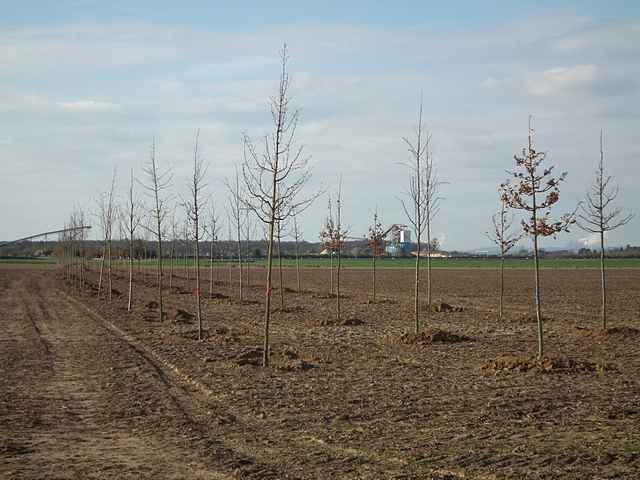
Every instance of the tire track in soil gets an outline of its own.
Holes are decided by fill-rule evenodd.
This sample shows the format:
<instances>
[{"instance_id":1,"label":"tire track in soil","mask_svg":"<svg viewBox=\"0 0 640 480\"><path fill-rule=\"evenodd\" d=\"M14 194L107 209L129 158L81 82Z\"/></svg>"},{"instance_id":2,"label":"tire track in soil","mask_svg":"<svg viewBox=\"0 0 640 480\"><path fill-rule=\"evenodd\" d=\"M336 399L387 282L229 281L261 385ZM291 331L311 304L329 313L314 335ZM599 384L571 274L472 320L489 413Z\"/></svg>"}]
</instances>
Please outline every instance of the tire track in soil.
<instances>
[{"instance_id":1,"label":"tire track in soil","mask_svg":"<svg viewBox=\"0 0 640 480\"><path fill-rule=\"evenodd\" d=\"M410 462L406 459L383 455L373 451L344 446L306 434L300 435L290 434L287 439L286 447L290 454L295 454L299 459L304 458L309 468L314 461L321 470L326 466L326 459L336 456L356 465L362 466L366 463L380 474L386 476L399 467L410 467ZM166 369L181 382L190 386L203 397L198 400L203 403L210 401L219 401L217 393L201 382L194 378L152 349L121 329L116 325L64 291L60 291L69 301L92 317L99 323L119 336L152 364L156 362ZM253 418L241 415L234 411L234 417L243 422L246 427L253 427ZM269 444L268 438L258 434L257 429L252 428L255 439L267 445ZM303 478L308 478L313 468L306 470ZM244 450L245 445L235 444L236 449ZM219 405L222 409L229 413L229 406ZM380 478L377 473L371 472L374 476L362 478ZM188 404L193 404L196 399L193 395ZM260 452L269 456L269 446L266 452ZM439 472L434 470L433 475L438 476ZM448 472L452 479L457 477ZM160 372L162 367L156 367ZM290 474L287 478L293 478Z\"/></svg>"},{"instance_id":2,"label":"tire track in soil","mask_svg":"<svg viewBox=\"0 0 640 480\"><path fill-rule=\"evenodd\" d=\"M224 447L220 442L210 439L181 406L180 393L150 359L101 326L97 333L95 320L87 322L87 316L50 286L42 289L43 278L25 274L27 281L15 282L9 290L21 300L13 305L10 320L23 324L8 331L21 341L8 345L5 355L18 357L17 363L27 363L35 375L17 375L7 379L7 391L18 392L13 397L24 401L7 404L9 412L0 412L0 421L6 415L8 429L0 445L0 477L11 478L173 478L221 479L235 476L269 478L269 469ZM127 411L131 405L143 405L137 412ZM32 328L24 329L24 313Z\"/></svg>"}]
</instances>

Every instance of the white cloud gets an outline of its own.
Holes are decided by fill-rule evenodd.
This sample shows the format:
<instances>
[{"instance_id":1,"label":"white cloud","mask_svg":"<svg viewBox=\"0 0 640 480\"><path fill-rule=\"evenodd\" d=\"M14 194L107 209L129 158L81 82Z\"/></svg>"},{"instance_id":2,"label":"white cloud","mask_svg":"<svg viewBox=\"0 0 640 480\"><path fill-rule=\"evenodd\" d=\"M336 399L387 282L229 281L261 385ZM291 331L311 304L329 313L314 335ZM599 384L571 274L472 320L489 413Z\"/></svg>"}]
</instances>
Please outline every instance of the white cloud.
<instances>
[{"instance_id":1,"label":"white cloud","mask_svg":"<svg viewBox=\"0 0 640 480\"><path fill-rule=\"evenodd\" d=\"M573 91L594 86L600 78L600 69L594 65L579 65L570 67L558 67L546 70L539 74L535 74L528 81L528 89L531 94L543 96L555 94L561 91Z\"/></svg>"},{"instance_id":2,"label":"white cloud","mask_svg":"<svg viewBox=\"0 0 640 480\"><path fill-rule=\"evenodd\" d=\"M240 33L220 33L144 25L79 26L0 33L0 71L7 74L0 81L0 132L13 142L2 146L2 156L9 159L8 175L0 179L0 200L20 196L19 181L37 183L45 171L48 179L33 201L44 205L61 191L70 192L46 212L35 211L24 222L39 222L42 215L60 223L65 220L64 204L96 194L115 163L123 173L147 160L151 137L156 136L159 160L175 167L177 189L185 184L195 129L201 127L202 154L210 163L210 184L213 195L222 195L221 179L232 173L232 166L242 155L240 133L245 129L257 142L269 129L268 99L277 85L278 50L284 37L290 43L293 105L303 108L298 138L314 161L314 184L334 185L337 174L345 174L345 216L355 235L364 233L370 216L367 210L378 204L387 223L406 222L396 197L406 188L407 172L398 164L408 156L400 137L413 133L420 89L425 95L425 120L433 135L434 152L441 178L451 183L443 186L442 212L433 225L450 250L485 245L484 231L497 203L496 189L526 138L527 115L535 113L539 144L550 151L550 161L570 174L562 191L559 212L568 210L583 194L597 154L597 133L602 126L611 134L611 165L625 166L626 178L638 177L636 137L640 122L635 106L640 101L638 90L618 88L640 76L635 56L608 44L610 55L593 57L590 48L559 48L557 43L586 28L583 19L531 19L492 30L433 32L423 29L388 29L324 26ZM313 240L326 205L322 199L305 214L303 229ZM622 184L621 201L640 198L636 183ZM640 228L629 226L624 233L640 242ZM10 222L0 225L0 238L11 238ZM5 86L11 74L19 80Z\"/></svg>"},{"instance_id":3,"label":"white cloud","mask_svg":"<svg viewBox=\"0 0 640 480\"><path fill-rule=\"evenodd\" d=\"M122 107L115 103L92 100L75 100L77 101L57 102L57 105L63 110L71 112L102 112L118 110Z\"/></svg>"},{"instance_id":4,"label":"white cloud","mask_svg":"<svg viewBox=\"0 0 640 480\"><path fill-rule=\"evenodd\" d=\"M587 248L592 249L596 247L599 247L600 243L600 235L596 233L592 233L585 237L578 239L578 243ZM605 232L605 242L608 236L607 232Z\"/></svg>"}]
</instances>

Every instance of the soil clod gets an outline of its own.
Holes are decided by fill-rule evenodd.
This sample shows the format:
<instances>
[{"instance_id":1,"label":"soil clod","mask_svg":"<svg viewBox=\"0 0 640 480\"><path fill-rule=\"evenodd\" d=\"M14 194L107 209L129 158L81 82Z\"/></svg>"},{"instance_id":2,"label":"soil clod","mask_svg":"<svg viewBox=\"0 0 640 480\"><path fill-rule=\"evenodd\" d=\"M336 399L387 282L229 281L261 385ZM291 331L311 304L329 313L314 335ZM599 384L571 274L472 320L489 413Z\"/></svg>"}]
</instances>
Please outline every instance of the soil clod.
<instances>
[{"instance_id":1,"label":"soil clod","mask_svg":"<svg viewBox=\"0 0 640 480\"><path fill-rule=\"evenodd\" d=\"M174 319L175 323L182 324L188 323L187 324L193 323L194 319L195 319L195 315L185 310L181 309L177 309Z\"/></svg>"},{"instance_id":2,"label":"soil clod","mask_svg":"<svg viewBox=\"0 0 640 480\"><path fill-rule=\"evenodd\" d=\"M474 341L471 337L442 330L436 329L423 330L418 334L407 332L397 337L391 338L391 343L406 345L413 345L439 343L456 343Z\"/></svg>"},{"instance_id":3,"label":"soil clod","mask_svg":"<svg viewBox=\"0 0 640 480\"><path fill-rule=\"evenodd\" d=\"M464 309L460 306L454 306L447 303L442 302L435 304L431 304L430 308L432 312L439 313L445 313L462 312Z\"/></svg>"},{"instance_id":4,"label":"soil clod","mask_svg":"<svg viewBox=\"0 0 640 480\"><path fill-rule=\"evenodd\" d=\"M543 373L587 373L611 371L617 371L617 367L613 364L573 360L565 357L543 357L541 360L536 357L525 357L509 354L501 355L484 363L480 369L487 374L496 374L504 372L520 372L537 371Z\"/></svg>"}]
</instances>

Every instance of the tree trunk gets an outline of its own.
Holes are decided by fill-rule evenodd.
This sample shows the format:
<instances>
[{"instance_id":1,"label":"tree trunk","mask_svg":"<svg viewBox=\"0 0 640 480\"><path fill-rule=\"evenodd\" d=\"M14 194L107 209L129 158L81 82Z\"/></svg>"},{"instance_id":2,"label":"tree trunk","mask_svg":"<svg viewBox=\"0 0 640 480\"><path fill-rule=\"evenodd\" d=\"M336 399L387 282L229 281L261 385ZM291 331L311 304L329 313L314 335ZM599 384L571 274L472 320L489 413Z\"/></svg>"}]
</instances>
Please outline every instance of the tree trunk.
<instances>
[{"instance_id":1,"label":"tree trunk","mask_svg":"<svg viewBox=\"0 0 640 480\"><path fill-rule=\"evenodd\" d=\"M278 222L277 233L278 260L279 262L279 278L280 296L281 310L284 310L284 298L283 275L282 263L281 248L281 239L280 222Z\"/></svg>"},{"instance_id":2,"label":"tree trunk","mask_svg":"<svg viewBox=\"0 0 640 480\"><path fill-rule=\"evenodd\" d=\"M131 310L132 298L132 292L133 270L133 237L132 235L129 244L129 277L128 300L128 305L127 309L130 313Z\"/></svg>"},{"instance_id":3,"label":"tree trunk","mask_svg":"<svg viewBox=\"0 0 640 480\"><path fill-rule=\"evenodd\" d=\"M102 287L103 274L105 261L106 251L106 241L103 247L102 257L101 259L99 276L98 287L97 296L100 297L100 295Z\"/></svg>"},{"instance_id":4,"label":"tree trunk","mask_svg":"<svg viewBox=\"0 0 640 480\"><path fill-rule=\"evenodd\" d=\"M210 243L210 256L209 289L209 298L211 298L213 293L214 277L213 272L214 274L214 243L212 240Z\"/></svg>"},{"instance_id":5,"label":"tree trunk","mask_svg":"<svg viewBox=\"0 0 640 480\"><path fill-rule=\"evenodd\" d=\"M337 320L340 321L341 317L340 291L340 281L341 259L341 246L339 246L337 250L338 254L337 262L338 261L337 267L336 278L336 312Z\"/></svg>"},{"instance_id":6,"label":"tree trunk","mask_svg":"<svg viewBox=\"0 0 640 480\"><path fill-rule=\"evenodd\" d=\"M296 252L296 268L297 290L299 294L301 291L301 287L300 268L299 247L298 243L298 239L296 237L296 242L295 246Z\"/></svg>"},{"instance_id":7,"label":"tree trunk","mask_svg":"<svg viewBox=\"0 0 640 480\"><path fill-rule=\"evenodd\" d=\"M376 256L374 252L372 259L372 289L373 303L377 302L376 301Z\"/></svg>"},{"instance_id":8,"label":"tree trunk","mask_svg":"<svg viewBox=\"0 0 640 480\"><path fill-rule=\"evenodd\" d=\"M112 243L111 239L109 239L108 244L108 287L109 291L108 294L108 298L111 303L112 299Z\"/></svg>"},{"instance_id":9,"label":"tree trunk","mask_svg":"<svg viewBox=\"0 0 640 480\"><path fill-rule=\"evenodd\" d=\"M238 211L237 234L237 250L238 254L239 282L239 299L241 303L243 300L243 273L242 250L241 234L240 225L240 216L239 218L240 213Z\"/></svg>"},{"instance_id":10,"label":"tree trunk","mask_svg":"<svg viewBox=\"0 0 640 480\"><path fill-rule=\"evenodd\" d=\"M431 213L429 212L427 215L426 223L427 237L427 317L431 317L430 316L432 309L432 289L431 266L431 242L430 217Z\"/></svg>"},{"instance_id":11,"label":"tree trunk","mask_svg":"<svg viewBox=\"0 0 640 480\"><path fill-rule=\"evenodd\" d=\"M272 280L273 243L274 229L274 225L275 221L272 215L272 219L269 225L269 240L268 249L267 272L265 307L264 322L263 354L263 367L269 366L269 330L270 316L271 296L272 290L271 286ZM274 174L274 184L273 189L274 193L273 198L273 204L275 204L275 193L276 189L275 178Z\"/></svg>"},{"instance_id":12,"label":"tree trunk","mask_svg":"<svg viewBox=\"0 0 640 480\"><path fill-rule=\"evenodd\" d=\"M175 239L172 243L170 254L170 269L169 286L170 291L172 288L172 281L174 274L174 267L175 247Z\"/></svg>"},{"instance_id":13,"label":"tree trunk","mask_svg":"<svg viewBox=\"0 0 640 480\"><path fill-rule=\"evenodd\" d=\"M329 251L330 257L330 296L333 295L334 291L333 272L334 274L333 267L333 250Z\"/></svg>"},{"instance_id":14,"label":"tree trunk","mask_svg":"<svg viewBox=\"0 0 640 480\"><path fill-rule=\"evenodd\" d=\"M421 237L419 232L417 238L417 251L415 269L414 301L415 328L415 333L416 335L420 332L419 309L419 286L420 282L419 269L420 265L421 241Z\"/></svg>"},{"instance_id":15,"label":"tree trunk","mask_svg":"<svg viewBox=\"0 0 640 480\"><path fill-rule=\"evenodd\" d=\"M543 330L543 321L541 313L539 266L538 244L537 221L537 208L535 192L532 197L533 208L532 213L532 222L534 226L533 238L534 252L535 289L535 301L538 339L538 357L540 361L544 353ZM531 183L534 184L533 178Z\"/></svg>"},{"instance_id":16,"label":"tree trunk","mask_svg":"<svg viewBox=\"0 0 640 480\"><path fill-rule=\"evenodd\" d=\"M501 263L500 267L499 286L499 309L498 320L501 321L503 317L503 309L504 287L504 266L505 260L504 255L504 251L501 251Z\"/></svg>"},{"instance_id":17,"label":"tree trunk","mask_svg":"<svg viewBox=\"0 0 640 480\"><path fill-rule=\"evenodd\" d=\"M202 321L201 310L200 287L200 277L199 248L199 244L198 240L199 236L199 230L198 221L196 218L194 227L195 229L195 243L194 247L195 263L195 276L196 286L194 292L196 299L196 307L198 327L198 340L202 340Z\"/></svg>"},{"instance_id":18,"label":"tree trunk","mask_svg":"<svg viewBox=\"0 0 640 480\"><path fill-rule=\"evenodd\" d=\"M158 233L157 245L158 243L157 260L157 266L158 270L157 274L158 292L159 314L159 318L161 322L164 320L163 295L163 291L162 293L163 286L162 282L163 278L162 246L161 227L161 219L158 215L157 223Z\"/></svg>"},{"instance_id":19,"label":"tree trunk","mask_svg":"<svg viewBox=\"0 0 640 480\"><path fill-rule=\"evenodd\" d=\"M604 232L602 229L600 232L600 252L601 286L602 291L601 300L602 300L601 311L602 326L603 330L607 329L606 301L606 284L605 261L604 238Z\"/></svg>"}]
</instances>

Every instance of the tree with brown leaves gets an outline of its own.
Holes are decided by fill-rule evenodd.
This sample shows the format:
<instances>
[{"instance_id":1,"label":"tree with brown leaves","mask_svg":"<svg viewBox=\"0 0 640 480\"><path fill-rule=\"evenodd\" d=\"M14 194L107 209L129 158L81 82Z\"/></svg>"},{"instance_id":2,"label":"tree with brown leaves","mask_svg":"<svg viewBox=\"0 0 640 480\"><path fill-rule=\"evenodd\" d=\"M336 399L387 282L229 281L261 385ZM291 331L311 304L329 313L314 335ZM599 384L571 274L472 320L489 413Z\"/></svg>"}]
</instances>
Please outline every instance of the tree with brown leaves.
<instances>
[{"instance_id":1,"label":"tree with brown leaves","mask_svg":"<svg viewBox=\"0 0 640 480\"><path fill-rule=\"evenodd\" d=\"M501 185L501 199L510 208L523 211L529 216L521 221L523 234L531 237L533 246L534 260L535 292L535 301L538 341L538 356L541 360L544 354L543 331L543 322L541 310L539 261L539 243L540 237L554 237L561 232L567 232L570 225L575 222L575 213L565 214L558 220L553 220L551 216L551 209L559 200L560 194L559 185L565 180L567 173L563 173L558 177L552 177L554 166L544 168L542 165L547 156L546 152L538 151L534 145L534 131L532 127L532 117L529 121L528 144L522 151L522 156L515 155L516 170L509 172L511 176L510 180Z\"/></svg>"}]
</instances>

